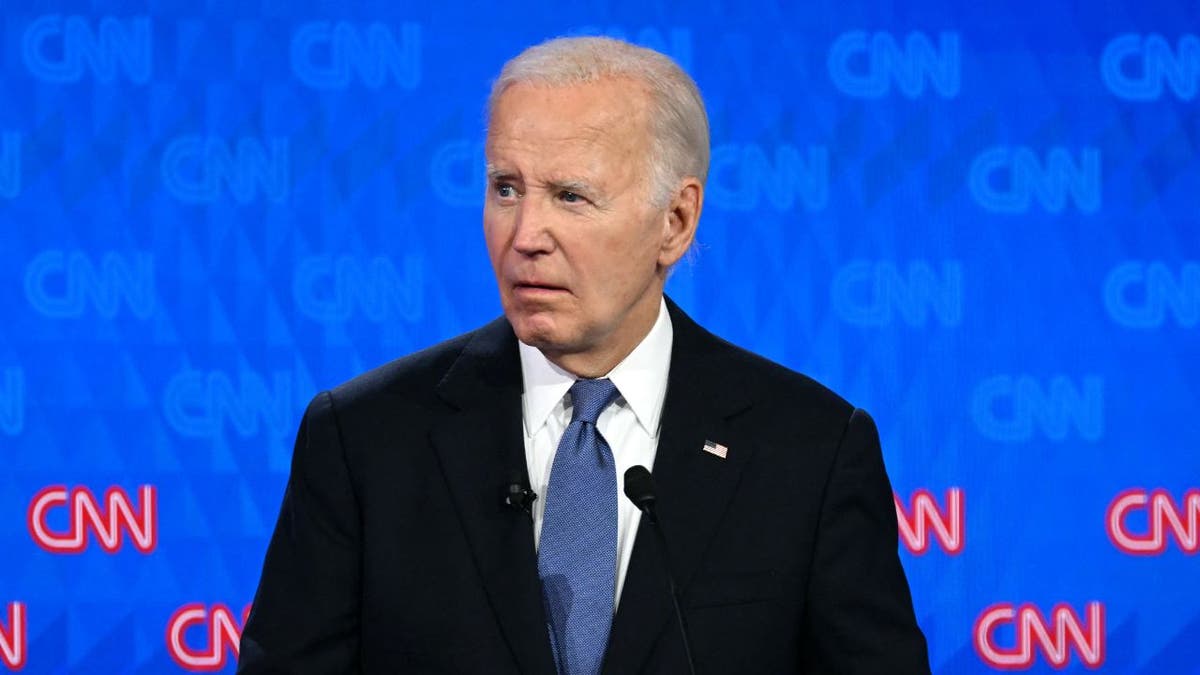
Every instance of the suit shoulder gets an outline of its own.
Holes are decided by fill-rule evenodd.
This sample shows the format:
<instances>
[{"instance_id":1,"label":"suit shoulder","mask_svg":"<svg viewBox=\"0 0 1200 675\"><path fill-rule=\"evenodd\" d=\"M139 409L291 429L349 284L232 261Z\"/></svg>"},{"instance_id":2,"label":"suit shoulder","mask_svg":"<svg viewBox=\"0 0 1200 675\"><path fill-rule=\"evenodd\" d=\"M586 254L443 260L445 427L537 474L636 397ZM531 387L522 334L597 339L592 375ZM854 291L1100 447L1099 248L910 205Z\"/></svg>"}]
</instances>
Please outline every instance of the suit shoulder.
<instances>
[{"instance_id":1,"label":"suit shoulder","mask_svg":"<svg viewBox=\"0 0 1200 675\"><path fill-rule=\"evenodd\" d=\"M811 377L716 336L712 336L716 343L716 349L733 373L738 373L749 393L775 400L790 408L801 407L820 416L845 421L857 407L827 386Z\"/></svg>"},{"instance_id":2,"label":"suit shoulder","mask_svg":"<svg viewBox=\"0 0 1200 675\"><path fill-rule=\"evenodd\" d=\"M350 406L377 399L383 394L401 395L407 398L420 398L431 395L440 380L452 366L475 336L492 325L489 325L454 337L434 345L395 359L358 375L330 389L329 394L339 407Z\"/></svg>"}]
</instances>

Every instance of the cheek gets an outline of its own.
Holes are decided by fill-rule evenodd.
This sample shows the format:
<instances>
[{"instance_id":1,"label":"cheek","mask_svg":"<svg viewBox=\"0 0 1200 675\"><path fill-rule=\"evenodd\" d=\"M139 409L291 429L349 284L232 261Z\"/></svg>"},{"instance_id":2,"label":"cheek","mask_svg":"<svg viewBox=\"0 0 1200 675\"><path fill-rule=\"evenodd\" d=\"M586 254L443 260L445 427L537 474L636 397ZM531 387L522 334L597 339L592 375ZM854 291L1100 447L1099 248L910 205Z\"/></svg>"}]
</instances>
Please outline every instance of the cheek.
<instances>
[{"instance_id":1,"label":"cheek","mask_svg":"<svg viewBox=\"0 0 1200 675\"><path fill-rule=\"evenodd\" d=\"M490 260L496 265L507 246L510 232L504 225L503 220L485 211L483 222L483 230L486 246Z\"/></svg>"},{"instance_id":2,"label":"cheek","mask_svg":"<svg viewBox=\"0 0 1200 675\"><path fill-rule=\"evenodd\" d=\"M652 242L640 239L633 232L624 237L596 243L588 250L589 262L595 283L593 290L599 295L598 301L606 306L627 304L629 295L640 291L655 271L657 255Z\"/></svg>"},{"instance_id":3,"label":"cheek","mask_svg":"<svg viewBox=\"0 0 1200 675\"><path fill-rule=\"evenodd\" d=\"M662 242L662 229L657 220L646 220L635 230L627 232L625 236L614 242L613 258L621 269L629 284L641 284L645 277L655 272Z\"/></svg>"}]
</instances>

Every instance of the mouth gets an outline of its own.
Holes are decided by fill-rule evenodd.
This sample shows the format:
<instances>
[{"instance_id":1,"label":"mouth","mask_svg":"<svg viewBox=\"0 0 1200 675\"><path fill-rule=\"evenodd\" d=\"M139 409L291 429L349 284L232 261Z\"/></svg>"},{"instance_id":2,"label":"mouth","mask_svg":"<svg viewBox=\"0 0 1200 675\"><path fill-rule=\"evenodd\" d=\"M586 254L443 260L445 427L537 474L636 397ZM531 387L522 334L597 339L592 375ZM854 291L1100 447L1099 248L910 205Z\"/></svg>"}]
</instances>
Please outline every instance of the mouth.
<instances>
[{"instance_id":1,"label":"mouth","mask_svg":"<svg viewBox=\"0 0 1200 675\"><path fill-rule=\"evenodd\" d=\"M515 282L513 285L513 292L519 295L544 295L568 292L565 287L539 282Z\"/></svg>"}]
</instances>

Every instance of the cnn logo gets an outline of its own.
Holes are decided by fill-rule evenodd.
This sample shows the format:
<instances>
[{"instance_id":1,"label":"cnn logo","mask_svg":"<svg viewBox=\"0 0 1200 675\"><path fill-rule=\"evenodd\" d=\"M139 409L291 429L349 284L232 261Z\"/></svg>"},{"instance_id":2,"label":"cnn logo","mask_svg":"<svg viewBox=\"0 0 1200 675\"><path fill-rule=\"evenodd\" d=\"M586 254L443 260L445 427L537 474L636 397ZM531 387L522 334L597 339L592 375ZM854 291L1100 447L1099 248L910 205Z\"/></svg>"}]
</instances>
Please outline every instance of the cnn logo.
<instances>
[{"instance_id":1,"label":"cnn logo","mask_svg":"<svg viewBox=\"0 0 1200 675\"><path fill-rule=\"evenodd\" d=\"M1131 489L1119 493L1109 505L1105 519L1108 536L1116 548L1127 554L1151 556L1163 554L1167 548L1168 533L1173 537L1182 551L1187 554L1194 554L1200 551L1200 488L1186 491L1181 502L1177 502L1164 490ZM1145 531L1136 531L1129 522L1131 516L1146 519Z\"/></svg>"},{"instance_id":2,"label":"cnn logo","mask_svg":"<svg viewBox=\"0 0 1200 675\"><path fill-rule=\"evenodd\" d=\"M1089 602L1082 618L1071 606L1061 603L1053 606L1048 620L1033 604L1014 605L1010 603L999 603L986 608L976 621L973 633L975 651L984 663L999 670L1025 670L1034 666L1039 651L1052 668L1060 669L1066 667L1074 651L1083 665L1090 669L1098 668L1105 662L1105 609L1101 602ZM1014 644L1009 646L1002 645L996 633L1010 626L1015 635Z\"/></svg>"},{"instance_id":3,"label":"cnn logo","mask_svg":"<svg viewBox=\"0 0 1200 675\"><path fill-rule=\"evenodd\" d=\"M222 670L226 666L229 655L235 663L239 656L240 636L252 606L248 603L241 612L240 623L235 617L232 610L222 603L216 603L207 609L202 603L190 603L179 608L170 618L167 625L166 638L168 652L177 665L186 670L194 672L213 672ZM195 640L190 640L189 635L193 636L200 634L207 643L197 648Z\"/></svg>"},{"instance_id":4,"label":"cnn logo","mask_svg":"<svg viewBox=\"0 0 1200 675\"><path fill-rule=\"evenodd\" d=\"M7 605L7 625L0 621L0 664L11 670L20 670L25 666L27 657L27 621L24 602L12 602Z\"/></svg>"},{"instance_id":5,"label":"cnn logo","mask_svg":"<svg viewBox=\"0 0 1200 675\"><path fill-rule=\"evenodd\" d=\"M105 552L114 553L119 551L126 536L138 552L145 554L153 552L157 545L157 514L156 487L145 485L138 487L136 503L124 489L115 486L107 489L102 502L86 487L69 488L59 485L45 488L35 495L28 509L27 522L29 531L34 541L43 549L52 553L79 553L85 550L91 535ZM56 530L47 522L51 512L66 509L67 524L65 530Z\"/></svg>"},{"instance_id":6,"label":"cnn logo","mask_svg":"<svg viewBox=\"0 0 1200 675\"><path fill-rule=\"evenodd\" d=\"M900 539L908 551L916 555L922 555L932 549L934 540L947 555L956 555L962 552L965 546L965 494L961 488L948 488L945 494L944 507L939 505L935 496L927 490L921 489L914 492L908 506L894 493L894 501Z\"/></svg>"}]
</instances>

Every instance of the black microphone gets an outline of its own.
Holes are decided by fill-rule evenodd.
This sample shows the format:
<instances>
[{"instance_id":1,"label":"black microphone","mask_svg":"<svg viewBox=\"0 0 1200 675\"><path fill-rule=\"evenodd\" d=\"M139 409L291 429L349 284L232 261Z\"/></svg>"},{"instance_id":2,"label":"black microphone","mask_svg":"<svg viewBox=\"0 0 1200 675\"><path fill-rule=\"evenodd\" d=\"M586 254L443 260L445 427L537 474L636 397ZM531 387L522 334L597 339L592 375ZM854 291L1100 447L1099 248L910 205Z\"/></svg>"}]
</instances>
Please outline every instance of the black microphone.
<instances>
[{"instance_id":1,"label":"black microphone","mask_svg":"<svg viewBox=\"0 0 1200 675\"><path fill-rule=\"evenodd\" d=\"M527 475L524 471L513 470L509 472L508 481L504 487L503 501L506 506L532 516L532 506L538 496L530 487Z\"/></svg>"},{"instance_id":2,"label":"black microphone","mask_svg":"<svg viewBox=\"0 0 1200 675\"><path fill-rule=\"evenodd\" d=\"M648 469L640 465L635 465L627 470L624 476L624 493L642 512L656 533L656 537L665 569L673 608L679 628L689 673L695 675L695 669L691 651L689 635L679 603L677 587L673 577L665 536L656 514L656 496L652 478Z\"/></svg>"}]
</instances>

